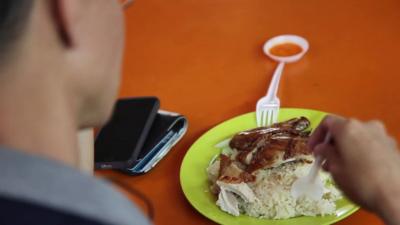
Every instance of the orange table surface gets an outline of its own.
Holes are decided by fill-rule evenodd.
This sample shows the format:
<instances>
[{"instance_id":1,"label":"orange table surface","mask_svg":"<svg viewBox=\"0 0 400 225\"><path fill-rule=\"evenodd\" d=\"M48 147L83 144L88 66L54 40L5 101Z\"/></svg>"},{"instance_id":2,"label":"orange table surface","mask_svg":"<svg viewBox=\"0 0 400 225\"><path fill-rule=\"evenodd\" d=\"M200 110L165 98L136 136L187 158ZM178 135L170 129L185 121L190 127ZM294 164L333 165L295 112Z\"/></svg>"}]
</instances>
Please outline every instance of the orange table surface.
<instances>
[{"instance_id":1,"label":"orange table surface","mask_svg":"<svg viewBox=\"0 0 400 225\"><path fill-rule=\"evenodd\" d=\"M101 172L97 174L111 176L128 184L144 193L155 206L155 224L215 224L195 210L184 197L179 181L180 164L191 144L207 130L229 118L254 110L256 101L265 93L277 64L266 57L262 51L262 45L267 39L280 34L297 34L307 38L310 44L310 50L301 61L287 65L283 73L279 91L282 107L294 107L316 109L364 120L379 119L385 123L390 133L400 140L400 125L400 1L394 0L339 0L331 1L311 0L305 1L281 0L136 0L126 13L126 48L121 92L120 97L154 95L160 97L162 109L179 112L189 118L189 128L187 134L153 170L145 175L134 177L114 172ZM336 224L383 224L380 219L363 209Z\"/></svg>"}]
</instances>

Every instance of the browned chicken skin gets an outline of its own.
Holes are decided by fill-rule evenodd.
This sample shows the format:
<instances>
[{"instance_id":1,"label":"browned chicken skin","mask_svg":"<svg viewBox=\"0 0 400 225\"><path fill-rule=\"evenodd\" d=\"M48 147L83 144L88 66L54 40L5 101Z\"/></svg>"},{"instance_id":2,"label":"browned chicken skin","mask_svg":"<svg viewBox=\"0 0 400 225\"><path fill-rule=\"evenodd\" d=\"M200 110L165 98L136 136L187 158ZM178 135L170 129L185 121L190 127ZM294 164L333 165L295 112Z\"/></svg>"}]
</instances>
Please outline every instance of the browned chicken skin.
<instances>
[{"instance_id":1,"label":"browned chicken skin","mask_svg":"<svg viewBox=\"0 0 400 225\"><path fill-rule=\"evenodd\" d=\"M259 145L265 145L271 138L276 139L290 139L296 136L300 136L309 137L309 132L305 131L310 125L310 121L304 117L299 118L295 118L284 122L274 124L268 127L262 127L246 131L241 132L235 135L230 142L230 146L232 149L236 149L240 151L250 151ZM259 143L263 141L265 143Z\"/></svg>"},{"instance_id":2,"label":"browned chicken skin","mask_svg":"<svg viewBox=\"0 0 400 225\"><path fill-rule=\"evenodd\" d=\"M262 127L238 133L232 138L229 144L231 148L239 152L233 160L227 156L221 154L220 174L219 179L228 182L249 182L254 181L255 177L252 173L258 170L278 166L283 163L293 160L303 160L308 161L312 153L307 146L307 142L310 132L306 130L310 127L310 121L304 117L299 117L283 122L274 124L268 127Z\"/></svg>"}]
</instances>

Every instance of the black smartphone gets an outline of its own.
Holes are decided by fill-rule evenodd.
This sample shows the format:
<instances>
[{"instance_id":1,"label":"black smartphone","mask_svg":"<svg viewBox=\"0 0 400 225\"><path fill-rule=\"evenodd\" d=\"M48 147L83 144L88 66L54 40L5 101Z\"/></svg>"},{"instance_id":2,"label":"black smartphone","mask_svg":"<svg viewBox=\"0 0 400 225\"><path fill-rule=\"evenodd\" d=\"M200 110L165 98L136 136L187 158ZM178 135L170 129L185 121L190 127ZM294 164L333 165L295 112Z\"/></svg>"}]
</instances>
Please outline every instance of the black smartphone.
<instances>
[{"instance_id":1,"label":"black smartphone","mask_svg":"<svg viewBox=\"0 0 400 225\"><path fill-rule=\"evenodd\" d=\"M132 167L136 163L146 139L156 117L160 104L158 98L154 97L142 97L140 98L134 98L118 100L115 106L113 115L108 123L104 127L100 129L95 141L95 169L123 169Z\"/></svg>"}]
</instances>

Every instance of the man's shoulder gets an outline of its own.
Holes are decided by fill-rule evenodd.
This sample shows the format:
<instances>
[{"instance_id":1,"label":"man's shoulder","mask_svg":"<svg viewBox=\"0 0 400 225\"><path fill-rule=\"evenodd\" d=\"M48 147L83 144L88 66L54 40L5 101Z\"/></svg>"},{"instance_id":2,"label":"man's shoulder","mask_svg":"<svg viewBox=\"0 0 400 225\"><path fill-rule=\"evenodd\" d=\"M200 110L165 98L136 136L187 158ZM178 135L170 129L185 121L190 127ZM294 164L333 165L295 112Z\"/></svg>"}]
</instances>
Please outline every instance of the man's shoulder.
<instances>
[{"instance_id":1,"label":"man's shoulder","mask_svg":"<svg viewBox=\"0 0 400 225\"><path fill-rule=\"evenodd\" d=\"M7 198L0 196L0 209L1 213L0 218L1 224L25 225L28 224L55 225L53 224L64 225L105 225L107 224L85 217L71 214L64 211L50 208L30 202L15 199Z\"/></svg>"},{"instance_id":2,"label":"man's shoulder","mask_svg":"<svg viewBox=\"0 0 400 225\"><path fill-rule=\"evenodd\" d=\"M47 216L53 215L54 219L59 218L75 220L81 219L86 224L111 224L115 225L142 224L149 224L148 222L134 205L105 182L66 166L53 161L11 150L0 147L0 207L11 206L6 208L12 211L8 215L4 217L10 219L12 214L19 211L29 214L30 210L37 211L43 213ZM0 217L0 222L5 214L2 210ZM27 209L23 209L24 204ZM71 224L80 224L78 223L68 223Z\"/></svg>"}]
</instances>

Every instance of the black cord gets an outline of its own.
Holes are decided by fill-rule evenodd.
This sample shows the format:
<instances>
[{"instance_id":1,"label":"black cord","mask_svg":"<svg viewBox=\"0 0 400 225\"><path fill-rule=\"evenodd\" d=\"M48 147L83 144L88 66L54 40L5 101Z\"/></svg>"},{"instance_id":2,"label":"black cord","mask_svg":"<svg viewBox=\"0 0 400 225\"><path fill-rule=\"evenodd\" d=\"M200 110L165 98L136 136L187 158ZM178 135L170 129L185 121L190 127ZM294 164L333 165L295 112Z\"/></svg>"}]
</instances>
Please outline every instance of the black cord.
<instances>
[{"instance_id":1,"label":"black cord","mask_svg":"<svg viewBox=\"0 0 400 225\"><path fill-rule=\"evenodd\" d=\"M106 179L122 188L131 194L134 195L140 199L146 204L147 210L147 216L151 222L152 220L153 222L155 213L154 207L152 203L148 197L137 189L131 187L125 183L112 177L103 177Z\"/></svg>"}]
</instances>

